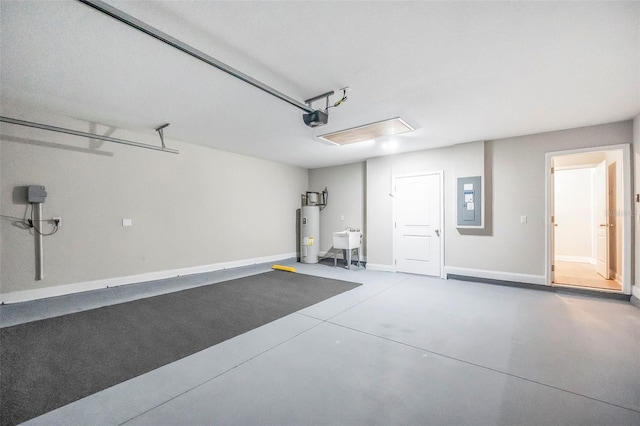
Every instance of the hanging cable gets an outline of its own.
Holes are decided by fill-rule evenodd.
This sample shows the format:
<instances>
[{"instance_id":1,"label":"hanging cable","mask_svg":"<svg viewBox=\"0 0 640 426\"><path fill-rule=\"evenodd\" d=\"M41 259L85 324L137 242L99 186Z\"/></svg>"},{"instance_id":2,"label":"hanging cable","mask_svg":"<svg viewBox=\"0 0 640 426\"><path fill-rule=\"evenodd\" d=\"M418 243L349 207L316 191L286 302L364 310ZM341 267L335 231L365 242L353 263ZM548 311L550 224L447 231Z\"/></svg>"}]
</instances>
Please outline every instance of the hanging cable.
<instances>
[{"instance_id":1,"label":"hanging cable","mask_svg":"<svg viewBox=\"0 0 640 426\"><path fill-rule=\"evenodd\" d=\"M333 104L335 105L332 106L337 107L347 100L348 98L346 94L346 89L343 89L343 97L335 103Z\"/></svg>"},{"instance_id":2,"label":"hanging cable","mask_svg":"<svg viewBox=\"0 0 640 426\"><path fill-rule=\"evenodd\" d=\"M328 192L327 187L325 187L322 193L323 193L323 203L320 207L320 211L324 210L327 206L328 202Z\"/></svg>"},{"instance_id":3,"label":"hanging cable","mask_svg":"<svg viewBox=\"0 0 640 426\"><path fill-rule=\"evenodd\" d=\"M330 108L334 108L339 106L347 100L348 98L346 94L347 90L345 87L343 90L342 88L343 93L343 97L339 100L335 102L332 106L327 106L326 110L324 111L327 112Z\"/></svg>"},{"instance_id":4,"label":"hanging cable","mask_svg":"<svg viewBox=\"0 0 640 426\"><path fill-rule=\"evenodd\" d=\"M31 209L30 218L28 223L30 227L34 229L38 234L44 237L45 236L50 236L54 234L59 230L59 226L57 221L54 221L54 228L52 232L48 233L44 233L36 226L35 222L47 222L51 221L46 219L44 220L34 220L34 211L33 204L31 204Z\"/></svg>"},{"instance_id":5,"label":"hanging cable","mask_svg":"<svg viewBox=\"0 0 640 426\"><path fill-rule=\"evenodd\" d=\"M24 219L22 218L12 216L4 215L0 215L0 219L9 219L13 220L24 221Z\"/></svg>"}]
</instances>

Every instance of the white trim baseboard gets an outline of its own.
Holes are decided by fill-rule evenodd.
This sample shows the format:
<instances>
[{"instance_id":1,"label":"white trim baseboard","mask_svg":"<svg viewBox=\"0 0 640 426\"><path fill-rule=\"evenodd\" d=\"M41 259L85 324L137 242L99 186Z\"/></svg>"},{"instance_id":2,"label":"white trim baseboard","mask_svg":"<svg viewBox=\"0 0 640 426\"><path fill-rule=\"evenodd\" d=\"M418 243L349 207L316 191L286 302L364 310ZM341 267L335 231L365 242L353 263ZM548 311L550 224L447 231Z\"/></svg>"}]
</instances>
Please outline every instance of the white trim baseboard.
<instances>
[{"instance_id":1,"label":"white trim baseboard","mask_svg":"<svg viewBox=\"0 0 640 426\"><path fill-rule=\"evenodd\" d=\"M632 288L632 295L638 299L640 300L640 285L634 285Z\"/></svg>"},{"instance_id":2,"label":"white trim baseboard","mask_svg":"<svg viewBox=\"0 0 640 426\"><path fill-rule=\"evenodd\" d=\"M4 304L17 303L71 294L93 290L176 277L183 276L234 268L294 258L296 257L296 252L285 254L218 263L214 264L145 273L127 276L61 285L37 289L17 291L4 294L0 294L0 303Z\"/></svg>"},{"instance_id":3,"label":"white trim baseboard","mask_svg":"<svg viewBox=\"0 0 640 426\"><path fill-rule=\"evenodd\" d=\"M572 256L556 255L555 258L556 261L575 262L580 263L584 263L595 264L595 259L591 258L592 257L576 256Z\"/></svg>"},{"instance_id":4,"label":"white trim baseboard","mask_svg":"<svg viewBox=\"0 0 640 426\"><path fill-rule=\"evenodd\" d=\"M497 271L466 268L445 266L445 274L449 274L496 280L531 284L546 285L546 277L542 275L525 274Z\"/></svg>"},{"instance_id":5,"label":"white trim baseboard","mask_svg":"<svg viewBox=\"0 0 640 426\"><path fill-rule=\"evenodd\" d=\"M366 269L369 270L377 271L390 272L395 272L393 265L375 264L367 263L366 265Z\"/></svg>"}]
</instances>

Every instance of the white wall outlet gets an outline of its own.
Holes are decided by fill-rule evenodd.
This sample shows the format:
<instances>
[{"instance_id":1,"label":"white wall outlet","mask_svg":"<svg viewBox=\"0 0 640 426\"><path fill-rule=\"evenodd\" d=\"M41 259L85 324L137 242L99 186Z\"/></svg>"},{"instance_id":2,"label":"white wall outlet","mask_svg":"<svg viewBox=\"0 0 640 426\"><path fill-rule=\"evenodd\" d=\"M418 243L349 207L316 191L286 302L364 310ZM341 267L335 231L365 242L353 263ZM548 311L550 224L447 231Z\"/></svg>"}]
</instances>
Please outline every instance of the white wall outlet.
<instances>
[{"instance_id":1,"label":"white wall outlet","mask_svg":"<svg viewBox=\"0 0 640 426\"><path fill-rule=\"evenodd\" d=\"M341 221L344 221L344 215L341 215L340 217Z\"/></svg>"},{"instance_id":2,"label":"white wall outlet","mask_svg":"<svg viewBox=\"0 0 640 426\"><path fill-rule=\"evenodd\" d=\"M52 219L55 225L56 223L58 227L61 227L62 225L62 217L53 217Z\"/></svg>"},{"instance_id":3,"label":"white wall outlet","mask_svg":"<svg viewBox=\"0 0 640 426\"><path fill-rule=\"evenodd\" d=\"M524 224L527 223L527 217L526 215L522 215L520 218L520 223Z\"/></svg>"},{"instance_id":4,"label":"white wall outlet","mask_svg":"<svg viewBox=\"0 0 640 426\"><path fill-rule=\"evenodd\" d=\"M125 227L131 227L132 225L132 219L128 218L123 218L122 221L122 226Z\"/></svg>"}]
</instances>

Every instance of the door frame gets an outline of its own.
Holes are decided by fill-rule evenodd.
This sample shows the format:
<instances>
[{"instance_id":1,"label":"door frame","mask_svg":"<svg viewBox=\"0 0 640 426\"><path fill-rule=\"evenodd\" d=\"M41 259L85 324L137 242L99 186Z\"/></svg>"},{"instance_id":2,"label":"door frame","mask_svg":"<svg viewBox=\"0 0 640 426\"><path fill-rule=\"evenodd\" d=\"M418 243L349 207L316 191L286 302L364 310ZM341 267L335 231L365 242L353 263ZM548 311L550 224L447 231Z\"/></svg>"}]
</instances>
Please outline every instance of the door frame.
<instances>
[{"instance_id":1,"label":"door frame","mask_svg":"<svg viewBox=\"0 0 640 426\"><path fill-rule=\"evenodd\" d=\"M551 220L551 202L550 198L553 193L551 170L551 158L556 156L598 151L606 151L621 150L623 154L622 167L622 189L623 213L622 254L622 294L631 295L632 241L632 213L631 164L631 153L630 144L618 144L569 150L546 152L545 157L545 274L547 286L553 286L551 266L553 263L552 231L553 224Z\"/></svg>"},{"instance_id":2,"label":"door frame","mask_svg":"<svg viewBox=\"0 0 640 426\"><path fill-rule=\"evenodd\" d=\"M439 175L439 179L440 185L439 189L440 197L440 221L439 225L440 229L440 278L445 278L445 262L444 239L445 231L444 227L445 223L444 194L444 170L438 170L421 173L391 175L392 184L391 193L392 197L395 197L396 179L400 178L419 177L424 176ZM396 260L396 243L394 222L396 222L396 205L395 198L392 202L392 220L391 224L392 236L393 269L393 273L397 272Z\"/></svg>"}]
</instances>

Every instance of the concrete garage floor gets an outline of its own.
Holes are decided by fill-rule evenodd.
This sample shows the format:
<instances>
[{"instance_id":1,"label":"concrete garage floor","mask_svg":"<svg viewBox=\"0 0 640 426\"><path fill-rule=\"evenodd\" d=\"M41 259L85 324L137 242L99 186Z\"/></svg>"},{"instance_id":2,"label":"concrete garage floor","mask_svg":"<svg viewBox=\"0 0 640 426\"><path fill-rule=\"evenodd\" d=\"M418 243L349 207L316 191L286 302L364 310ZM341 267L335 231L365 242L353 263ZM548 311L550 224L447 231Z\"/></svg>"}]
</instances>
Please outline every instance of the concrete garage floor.
<instances>
[{"instance_id":1,"label":"concrete garage floor","mask_svg":"<svg viewBox=\"0 0 640 426\"><path fill-rule=\"evenodd\" d=\"M302 273L359 282L364 285L183 359L31 420L30 424L296 424L450 424L455 425L640 424L640 310L627 302L403 274L296 264L293 260L282 264L294 266ZM123 287L0 308L3 326L122 301L268 271L269 264Z\"/></svg>"}]
</instances>

